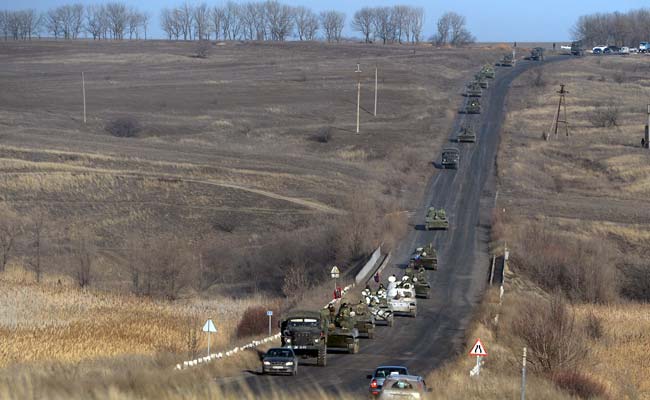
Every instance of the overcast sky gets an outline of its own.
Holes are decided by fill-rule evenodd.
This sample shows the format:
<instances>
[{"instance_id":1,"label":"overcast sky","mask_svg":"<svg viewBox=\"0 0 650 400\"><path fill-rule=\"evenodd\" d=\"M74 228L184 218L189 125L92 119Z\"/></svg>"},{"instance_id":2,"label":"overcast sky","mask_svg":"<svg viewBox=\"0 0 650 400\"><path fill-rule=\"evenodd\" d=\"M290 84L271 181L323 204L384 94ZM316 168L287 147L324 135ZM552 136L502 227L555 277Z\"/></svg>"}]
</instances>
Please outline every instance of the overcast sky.
<instances>
[{"instance_id":1,"label":"overcast sky","mask_svg":"<svg viewBox=\"0 0 650 400\"><path fill-rule=\"evenodd\" d=\"M316 11L327 9L335 9L345 12L348 16L348 22L355 10L364 6L378 6L404 4L424 7L426 16L425 37L429 37L434 32L436 19L445 11L454 11L466 16L469 30L482 42L541 41L550 42L554 41L561 42L570 40L570 29L579 15L597 12L625 11L650 5L648 0L471 0L409 0L358 0L354 1L344 0L285 0L284 3L292 5L306 5ZM183 3L183 0L125 0L126 3L148 12L151 16L150 33L155 36L163 37L159 24L159 10L165 7L172 7ZM0 0L0 9L34 8L44 10L58 5L72 3L95 4L103 1L73 0ZM206 0L209 5L222 3L222 1ZM344 33L349 36L354 33L347 27ZM198 3L203 2L198 0L189 3Z\"/></svg>"}]
</instances>

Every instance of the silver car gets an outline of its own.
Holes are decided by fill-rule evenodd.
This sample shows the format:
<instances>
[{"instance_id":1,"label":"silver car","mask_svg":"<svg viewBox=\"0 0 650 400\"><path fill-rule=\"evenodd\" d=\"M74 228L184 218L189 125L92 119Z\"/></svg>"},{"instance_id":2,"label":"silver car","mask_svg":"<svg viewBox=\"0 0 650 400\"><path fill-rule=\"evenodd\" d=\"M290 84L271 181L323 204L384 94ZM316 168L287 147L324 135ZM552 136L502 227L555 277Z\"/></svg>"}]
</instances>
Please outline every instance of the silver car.
<instances>
[{"instance_id":1,"label":"silver car","mask_svg":"<svg viewBox=\"0 0 650 400\"><path fill-rule=\"evenodd\" d=\"M410 375L393 375L386 378L378 399L382 400L391 399L399 399L403 400L408 399L424 399L427 393L432 391L428 389L425 382L422 377Z\"/></svg>"},{"instance_id":2,"label":"silver car","mask_svg":"<svg viewBox=\"0 0 650 400\"><path fill-rule=\"evenodd\" d=\"M408 375L408 371L406 367L400 366L378 366L372 375L368 375L367 378L370 379L369 392L370 396L374 398L380 394L382 387L386 378L392 375Z\"/></svg>"}]
</instances>

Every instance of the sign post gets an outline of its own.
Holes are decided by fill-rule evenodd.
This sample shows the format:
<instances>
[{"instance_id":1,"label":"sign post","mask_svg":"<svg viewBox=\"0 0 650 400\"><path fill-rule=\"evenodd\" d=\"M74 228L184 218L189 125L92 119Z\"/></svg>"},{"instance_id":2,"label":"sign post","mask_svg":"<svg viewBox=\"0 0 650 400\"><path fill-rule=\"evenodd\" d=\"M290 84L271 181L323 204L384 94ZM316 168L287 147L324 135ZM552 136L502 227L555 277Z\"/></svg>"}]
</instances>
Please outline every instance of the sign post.
<instances>
[{"instance_id":1,"label":"sign post","mask_svg":"<svg viewBox=\"0 0 650 400\"><path fill-rule=\"evenodd\" d=\"M470 376L480 376L481 358L483 357L487 357L487 353L480 339L477 339L469 354L471 356L476 356L476 365L470 372Z\"/></svg>"},{"instance_id":2,"label":"sign post","mask_svg":"<svg viewBox=\"0 0 650 400\"><path fill-rule=\"evenodd\" d=\"M523 348L522 367L522 372L521 393L521 400L525 400L526 382L526 368L527 348L525 347Z\"/></svg>"},{"instance_id":3,"label":"sign post","mask_svg":"<svg viewBox=\"0 0 650 400\"><path fill-rule=\"evenodd\" d=\"M340 272L337 266L335 266L330 270L331 277L334 281L334 298L337 298L337 288L338 288L337 284L337 280L340 276Z\"/></svg>"},{"instance_id":4,"label":"sign post","mask_svg":"<svg viewBox=\"0 0 650 400\"><path fill-rule=\"evenodd\" d=\"M272 320L273 312L272 310L268 310L267 312L268 320L268 333L270 337L272 333Z\"/></svg>"},{"instance_id":5,"label":"sign post","mask_svg":"<svg viewBox=\"0 0 650 400\"><path fill-rule=\"evenodd\" d=\"M204 325L202 330L208 334L208 358L210 355L210 334L213 333L217 333L217 331L216 327L211 319L208 319Z\"/></svg>"}]
</instances>

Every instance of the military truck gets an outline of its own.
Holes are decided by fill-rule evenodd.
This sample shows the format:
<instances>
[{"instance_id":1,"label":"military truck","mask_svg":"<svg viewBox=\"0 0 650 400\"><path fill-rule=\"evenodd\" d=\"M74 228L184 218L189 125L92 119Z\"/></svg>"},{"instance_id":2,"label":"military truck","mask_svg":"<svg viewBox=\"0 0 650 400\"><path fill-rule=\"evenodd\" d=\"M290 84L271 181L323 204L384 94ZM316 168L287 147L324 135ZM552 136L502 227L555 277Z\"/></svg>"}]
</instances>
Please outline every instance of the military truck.
<instances>
[{"instance_id":1,"label":"military truck","mask_svg":"<svg viewBox=\"0 0 650 400\"><path fill-rule=\"evenodd\" d=\"M505 54L503 57L503 58L498 65L505 67L513 67L515 63L515 62L514 58L512 54Z\"/></svg>"},{"instance_id":2,"label":"military truck","mask_svg":"<svg viewBox=\"0 0 650 400\"><path fill-rule=\"evenodd\" d=\"M494 79L495 77L495 71L493 67L491 65L487 64L482 67L481 72L487 79Z\"/></svg>"},{"instance_id":3,"label":"military truck","mask_svg":"<svg viewBox=\"0 0 650 400\"><path fill-rule=\"evenodd\" d=\"M367 303L363 299L354 307L356 322L355 327L356 327L360 335L365 335L369 339L374 339L375 325L375 320L373 316Z\"/></svg>"},{"instance_id":4,"label":"military truck","mask_svg":"<svg viewBox=\"0 0 650 400\"><path fill-rule=\"evenodd\" d=\"M482 72L480 72L475 75L475 81L478 82L478 83L482 89L488 89L489 85L488 84L487 78L484 76Z\"/></svg>"},{"instance_id":5,"label":"military truck","mask_svg":"<svg viewBox=\"0 0 650 400\"><path fill-rule=\"evenodd\" d=\"M457 141L460 143L461 142L468 142L472 143L476 142L476 135L472 126L467 126L461 127L461 130L457 137Z\"/></svg>"},{"instance_id":6,"label":"military truck","mask_svg":"<svg viewBox=\"0 0 650 400\"><path fill-rule=\"evenodd\" d=\"M442 168L451 169L457 169L459 164L460 157L460 153L458 149L453 147L444 148L442 152L441 164Z\"/></svg>"},{"instance_id":7,"label":"military truck","mask_svg":"<svg viewBox=\"0 0 650 400\"><path fill-rule=\"evenodd\" d=\"M327 359L327 347L329 318L326 310L322 312L298 310L290 313L287 316L280 324L281 341L282 347L292 348L297 357L306 358L317 358L317 366L325 366Z\"/></svg>"},{"instance_id":8,"label":"military truck","mask_svg":"<svg viewBox=\"0 0 650 400\"><path fill-rule=\"evenodd\" d=\"M544 61L544 51L545 49L541 47L536 47L531 50L531 53L529 59L533 61Z\"/></svg>"},{"instance_id":9,"label":"military truck","mask_svg":"<svg viewBox=\"0 0 650 400\"><path fill-rule=\"evenodd\" d=\"M437 209L433 207L430 207L427 212L425 219L425 229L427 230L448 229L449 223L444 209Z\"/></svg>"},{"instance_id":10,"label":"military truck","mask_svg":"<svg viewBox=\"0 0 650 400\"><path fill-rule=\"evenodd\" d=\"M468 97L481 97L482 95L482 89L479 82L475 81L473 81L468 84L465 92L465 96Z\"/></svg>"},{"instance_id":11,"label":"military truck","mask_svg":"<svg viewBox=\"0 0 650 400\"><path fill-rule=\"evenodd\" d=\"M359 333L356 327L356 321L355 314L345 302L340 307L338 313L334 319L329 322L327 336L327 345L328 349L332 349L347 350L348 353L353 354L357 353L359 350Z\"/></svg>"},{"instance_id":12,"label":"military truck","mask_svg":"<svg viewBox=\"0 0 650 400\"><path fill-rule=\"evenodd\" d=\"M466 105L465 109L465 113L468 114L480 114L481 112L481 106L480 101L476 98L469 98Z\"/></svg>"},{"instance_id":13,"label":"military truck","mask_svg":"<svg viewBox=\"0 0 650 400\"><path fill-rule=\"evenodd\" d=\"M422 267L429 270L437 270L438 264L437 252L433 245L433 243L429 243L426 247L420 247L416 248L414 252L411 256L409 262L409 267L414 269L418 269Z\"/></svg>"},{"instance_id":14,"label":"military truck","mask_svg":"<svg viewBox=\"0 0 650 400\"><path fill-rule=\"evenodd\" d=\"M584 51L582 41L573 41L571 45L571 49L570 51L572 56L584 56Z\"/></svg>"}]
</instances>

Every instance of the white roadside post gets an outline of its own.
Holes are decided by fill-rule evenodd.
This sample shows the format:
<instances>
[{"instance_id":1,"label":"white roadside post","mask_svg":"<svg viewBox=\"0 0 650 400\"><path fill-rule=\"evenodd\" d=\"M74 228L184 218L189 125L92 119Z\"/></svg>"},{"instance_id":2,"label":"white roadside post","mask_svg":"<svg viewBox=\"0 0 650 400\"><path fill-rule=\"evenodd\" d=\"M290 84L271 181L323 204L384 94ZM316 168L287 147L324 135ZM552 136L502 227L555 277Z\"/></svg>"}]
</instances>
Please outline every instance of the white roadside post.
<instances>
[{"instance_id":1,"label":"white roadside post","mask_svg":"<svg viewBox=\"0 0 650 400\"><path fill-rule=\"evenodd\" d=\"M377 110L378 90L378 68L376 65L375 72L375 89L374 113L375 118L377 115ZM649 108L650 110L650 105Z\"/></svg>"},{"instance_id":2,"label":"white roadside post","mask_svg":"<svg viewBox=\"0 0 650 400\"><path fill-rule=\"evenodd\" d=\"M358 134L360 130L360 101L361 79L361 75L360 64L357 64L357 69L355 72L357 75L357 105L356 126L356 133Z\"/></svg>"},{"instance_id":3,"label":"white roadside post","mask_svg":"<svg viewBox=\"0 0 650 400\"><path fill-rule=\"evenodd\" d=\"M525 347L523 348L522 367L522 372L521 393L521 400L525 400L526 382L526 368L527 348Z\"/></svg>"},{"instance_id":4,"label":"white roadside post","mask_svg":"<svg viewBox=\"0 0 650 400\"><path fill-rule=\"evenodd\" d=\"M272 310L268 310L267 312L268 320L268 335L271 336L272 334L272 320L273 312Z\"/></svg>"},{"instance_id":5,"label":"white roadside post","mask_svg":"<svg viewBox=\"0 0 650 400\"><path fill-rule=\"evenodd\" d=\"M83 119L85 125L86 123L86 100L85 85L85 81L84 72L82 71L82 87L83 107Z\"/></svg>"},{"instance_id":6,"label":"white roadside post","mask_svg":"<svg viewBox=\"0 0 650 400\"><path fill-rule=\"evenodd\" d=\"M217 331L216 327L211 319L208 319L204 325L202 330L208 334L208 348L207 350L208 354L208 358L210 355L210 337L211 333L217 333Z\"/></svg>"},{"instance_id":7,"label":"white roadside post","mask_svg":"<svg viewBox=\"0 0 650 400\"><path fill-rule=\"evenodd\" d=\"M470 372L470 376L480 376L481 358L483 357L487 357L487 353L479 337L476 341L469 354L471 356L476 356L476 365Z\"/></svg>"},{"instance_id":8,"label":"white roadside post","mask_svg":"<svg viewBox=\"0 0 650 400\"><path fill-rule=\"evenodd\" d=\"M331 277L334 281L334 296L336 299L337 289L337 279L339 278L340 274L340 272L337 266L334 266L331 270L330 275L331 273Z\"/></svg>"}]
</instances>

